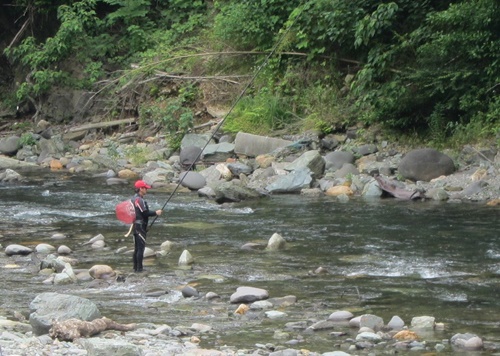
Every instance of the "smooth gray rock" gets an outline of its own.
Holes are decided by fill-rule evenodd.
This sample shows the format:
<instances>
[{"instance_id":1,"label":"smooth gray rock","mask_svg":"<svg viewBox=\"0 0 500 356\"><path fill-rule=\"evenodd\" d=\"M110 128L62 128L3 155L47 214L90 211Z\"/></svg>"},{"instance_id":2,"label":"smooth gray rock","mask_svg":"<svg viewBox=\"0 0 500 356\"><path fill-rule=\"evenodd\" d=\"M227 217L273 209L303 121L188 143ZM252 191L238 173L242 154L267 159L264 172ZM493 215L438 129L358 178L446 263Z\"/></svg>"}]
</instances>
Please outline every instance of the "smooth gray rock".
<instances>
[{"instance_id":1,"label":"smooth gray rock","mask_svg":"<svg viewBox=\"0 0 500 356\"><path fill-rule=\"evenodd\" d=\"M375 315L369 314L365 314L361 316L360 321L360 328L365 327L367 327L375 331L378 331L382 329L384 325L384 322L382 318Z\"/></svg>"},{"instance_id":2,"label":"smooth gray rock","mask_svg":"<svg viewBox=\"0 0 500 356\"><path fill-rule=\"evenodd\" d=\"M448 156L436 150L428 148L420 149L413 150L406 154L401 161L398 167L398 172L403 178L415 181L429 181L440 176L452 174L455 170L455 166L453 160Z\"/></svg>"},{"instance_id":3,"label":"smooth gray rock","mask_svg":"<svg viewBox=\"0 0 500 356\"><path fill-rule=\"evenodd\" d=\"M188 146L186 147L181 149L180 156L180 164L185 168L189 167L193 165L202 158L202 150L200 147L194 146Z\"/></svg>"},{"instance_id":4,"label":"smooth gray rock","mask_svg":"<svg viewBox=\"0 0 500 356\"><path fill-rule=\"evenodd\" d=\"M29 162L20 161L16 159L4 156L0 156L0 169L6 169L11 168L11 169L15 168L24 167L38 167L35 163Z\"/></svg>"},{"instance_id":5,"label":"smooth gray rock","mask_svg":"<svg viewBox=\"0 0 500 356\"><path fill-rule=\"evenodd\" d=\"M199 296L199 292L194 288L188 285L184 287L183 287L181 291L182 294L184 298L197 297Z\"/></svg>"},{"instance_id":6,"label":"smooth gray rock","mask_svg":"<svg viewBox=\"0 0 500 356\"><path fill-rule=\"evenodd\" d=\"M1 138L0 141L0 154L11 155L15 155L18 150L20 147L20 137L13 135L15 136L10 136L5 138Z\"/></svg>"},{"instance_id":7,"label":"smooth gray rock","mask_svg":"<svg viewBox=\"0 0 500 356\"><path fill-rule=\"evenodd\" d=\"M218 162L223 162L234 155L234 144L225 142L227 143L211 144L207 145L204 149L202 155L203 153L203 161L211 163Z\"/></svg>"},{"instance_id":8,"label":"smooth gray rock","mask_svg":"<svg viewBox=\"0 0 500 356\"><path fill-rule=\"evenodd\" d=\"M182 186L186 187L192 190L197 190L202 188L206 185L206 181L204 177L200 173L191 171L186 171L188 172L184 172L179 175L179 182L180 180Z\"/></svg>"},{"instance_id":9,"label":"smooth gray rock","mask_svg":"<svg viewBox=\"0 0 500 356\"><path fill-rule=\"evenodd\" d=\"M390 329L395 330L402 330L405 324L403 320L398 316L394 315L388 323L387 325Z\"/></svg>"},{"instance_id":10,"label":"smooth gray rock","mask_svg":"<svg viewBox=\"0 0 500 356\"><path fill-rule=\"evenodd\" d=\"M20 174L15 171L11 169L6 169L4 172L0 173L0 181L5 182L12 182L21 181L24 179Z\"/></svg>"},{"instance_id":11,"label":"smooth gray rock","mask_svg":"<svg viewBox=\"0 0 500 356\"><path fill-rule=\"evenodd\" d=\"M376 153L378 150L377 146L374 144L366 144L356 148L355 151L358 155L365 156L371 154Z\"/></svg>"},{"instance_id":12,"label":"smooth gray rock","mask_svg":"<svg viewBox=\"0 0 500 356\"><path fill-rule=\"evenodd\" d=\"M471 350L469 351L476 350L481 350L483 346L483 342L481 338L474 334L468 333L463 334L456 334L452 336L450 340L450 344L455 347L460 349Z\"/></svg>"},{"instance_id":13,"label":"smooth gray rock","mask_svg":"<svg viewBox=\"0 0 500 356\"><path fill-rule=\"evenodd\" d=\"M251 157L255 157L262 154L270 153L279 148L285 147L289 145L293 144L293 141L283 140L284 139L273 138L240 132L236 135L235 142L235 146L234 150L236 154L241 155L245 155Z\"/></svg>"},{"instance_id":14,"label":"smooth gray rock","mask_svg":"<svg viewBox=\"0 0 500 356\"><path fill-rule=\"evenodd\" d=\"M245 286L237 288L236 292L231 295L230 300L231 303L250 303L255 301L268 299L269 297L268 291L260 288L250 287Z\"/></svg>"},{"instance_id":15,"label":"smooth gray rock","mask_svg":"<svg viewBox=\"0 0 500 356\"><path fill-rule=\"evenodd\" d=\"M249 175L253 172L253 168L243 163L239 162L234 162L236 163L231 163L227 164L227 167L231 172L234 176L238 176L241 174Z\"/></svg>"},{"instance_id":16,"label":"smooth gray rock","mask_svg":"<svg viewBox=\"0 0 500 356\"><path fill-rule=\"evenodd\" d=\"M336 311L332 313L331 313L327 320L336 321L344 321L349 320L355 316L350 312L348 311Z\"/></svg>"},{"instance_id":17,"label":"smooth gray rock","mask_svg":"<svg viewBox=\"0 0 500 356\"><path fill-rule=\"evenodd\" d=\"M29 304L30 312L29 321L33 329L34 335L40 335L47 334L52 324L52 320L64 321L71 318L75 318L86 321L91 321L102 316L100 312L95 304L88 299L70 295L55 293L41 293Z\"/></svg>"},{"instance_id":18,"label":"smooth gray rock","mask_svg":"<svg viewBox=\"0 0 500 356\"><path fill-rule=\"evenodd\" d=\"M16 244L10 244L12 245L8 245L5 249L5 253L7 256L20 255L27 255L33 252L33 250L32 249L22 245Z\"/></svg>"},{"instance_id":19,"label":"smooth gray rock","mask_svg":"<svg viewBox=\"0 0 500 356\"><path fill-rule=\"evenodd\" d=\"M81 338L79 341L83 347L87 350L87 356L99 356L103 355L110 356L139 356L143 354L142 350L139 346L120 340L97 338Z\"/></svg>"},{"instance_id":20,"label":"smooth gray rock","mask_svg":"<svg viewBox=\"0 0 500 356\"><path fill-rule=\"evenodd\" d=\"M435 317L429 316L420 316L412 318L411 323L412 328L419 329L434 329L435 325Z\"/></svg>"},{"instance_id":21,"label":"smooth gray rock","mask_svg":"<svg viewBox=\"0 0 500 356\"><path fill-rule=\"evenodd\" d=\"M326 164L325 169L328 170L334 171L339 169L346 163L354 163L355 159L354 155L352 153L344 151L336 151L328 153L324 157L324 159Z\"/></svg>"},{"instance_id":22,"label":"smooth gray rock","mask_svg":"<svg viewBox=\"0 0 500 356\"><path fill-rule=\"evenodd\" d=\"M298 170L309 169L314 177L320 177L323 175L325 167L325 161L317 150L313 150L304 152L301 156L285 166L285 169L289 171Z\"/></svg>"},{"instance_id":23,"label":"smooth gray rock","mask_svg":"<svg viewBox=\"0 0 500 356\"><path fill-rule=\"evenodd\" d=\"M275 251L280 250L284 248L286 244L286 240L279 234L278 233L274 233L269 240L266 249L267 250Z\"/></svg>"},{"instance_id":24,"label":"smooth gray rock","mask_svg":"<svg viewBox=\"0 0 500 356\"><path fill-rule=\"evenodd\" d=\"M210 134L207 133L203 134L187 133L189 134L184 135L181 142L181 152L188 147L193 146L197 147L201 149L207 145L210 144L215 144L215 142L212 138Z\"/></svg>"},{"instance_id":25,"label":"smooth gray rock","mask_svg":"<svg viewBox=\"0 0 500 356\"><path fill-rule=\"evenodd\" d=\"M220 204L228 202L237 202L248 199L254 198L258 198L263 196L263 194L251 188L245 187L233 181L219 183L214 187L215 195L215 201Z\"/></svg>"},{"instance_id":26,"label":"smooth gray rock","mask_svg":"<svg viewBox=\"0 0 500 356\"><path fill-rule=\"evenodd\" d=\"M339 178L344 178L348 176L349 175L359 175L359 171L355 165L350 163L344 163L342 167L334 172L334 177Z\"/></svg>"},{"instance_id":27,"label":"smooth gray rock","mask_svg":"<svg viewBox=\"0 0 500 356\"><path fill-rule=\"evenodd\" d=\"M273 193L292 193L299 192L303 189L310 188L313 179L311 175L311 171L307 168L295 170L288 174L279 176L274 182L270 184L265 187L266 191Z\"/></svg>"}]
</instances>

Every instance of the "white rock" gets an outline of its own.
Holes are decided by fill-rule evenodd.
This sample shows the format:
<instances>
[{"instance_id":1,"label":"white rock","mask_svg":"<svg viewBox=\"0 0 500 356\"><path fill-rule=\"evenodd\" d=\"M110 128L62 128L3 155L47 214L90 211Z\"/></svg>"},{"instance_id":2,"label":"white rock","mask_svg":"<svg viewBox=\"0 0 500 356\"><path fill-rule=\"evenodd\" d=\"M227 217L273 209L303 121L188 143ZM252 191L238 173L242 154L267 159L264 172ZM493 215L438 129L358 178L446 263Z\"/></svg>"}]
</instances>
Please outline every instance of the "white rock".
<instances>
[{"instance_id":1,"label":"white rock","mask_svg":"<svg viewBox=\"0 0 500 356\"><path fill-rule=\"evenodd\" d=\"M286 245L286 241L282 236L277 233L274 233L269 240L266 249L269 250L277 250L281 249Z\"/></svg>"},{"instance_id":2,"label":"white rock","mask_svg":"<svg viewBox=\"0 0 500 356\"><path fill-rule=\"evenodd\" d=\"M194 264L194 259L188 250L184 250L181 255L179 259L178 264L180 266L187 266L192 264L193 262Z\"/></svg>"},{"instance_id":3,"label":"white rock","mask_svg":"<svg viewBox=\"0 0 500 356\"><path fill-rule=\"evenodd\" d=\"M51 245L44 243L40 243L35 247L35 251L39 253L50 253L54 251L55 251L55 247Z\"/></svg>"},{"instance_id":4,"label":"white rock","mask_svg":"<svg viewBox=\"0 0 500 356\"><path fill-rule=\"evenodd\" d=\"M69 247L65 245L62 245L58 247L57 252L58 254L63 255L71 254L72 252L72 251Z\"/></svg>"}]
</instances>

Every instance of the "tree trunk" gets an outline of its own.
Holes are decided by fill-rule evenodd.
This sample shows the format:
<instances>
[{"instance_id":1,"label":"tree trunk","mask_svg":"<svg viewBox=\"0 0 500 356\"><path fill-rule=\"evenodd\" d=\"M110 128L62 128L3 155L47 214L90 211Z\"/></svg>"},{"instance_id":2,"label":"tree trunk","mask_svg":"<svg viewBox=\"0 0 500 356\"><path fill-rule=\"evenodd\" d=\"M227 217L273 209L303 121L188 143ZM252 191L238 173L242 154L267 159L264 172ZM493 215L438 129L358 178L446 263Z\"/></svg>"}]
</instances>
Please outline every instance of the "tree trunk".
<instances>
[{"instance_id":1,"label":"tree trunk","mask_svg":"<svg viewBox=\"0 0 500 356\"><path fill-rule=\"evenodd\" d=\"M412 191L408 191L395 185L393 182L380 176L374 176L379 185L380 189L389 194L395 197L400 199L411 200L415 199L422 198L422 193L417 190Z\"/></svg>"},{"instance_id":2,"label":"tree trunk","mask_svg":"<svg viewBox=\"0 0 500 356\"><path fill-rule=\"evenodd\" d=\"M135 329L135 324L120 324L115 322L110 319L105 317L88 322L77 319L70 319L59 322L60 321L54 321L50 330L49 331L49 335L54 339L58 339L62 341L72 341L75 339L82 337L86 337L94 335L106 330L129 331Z\"/></svg>"}]
</instances>

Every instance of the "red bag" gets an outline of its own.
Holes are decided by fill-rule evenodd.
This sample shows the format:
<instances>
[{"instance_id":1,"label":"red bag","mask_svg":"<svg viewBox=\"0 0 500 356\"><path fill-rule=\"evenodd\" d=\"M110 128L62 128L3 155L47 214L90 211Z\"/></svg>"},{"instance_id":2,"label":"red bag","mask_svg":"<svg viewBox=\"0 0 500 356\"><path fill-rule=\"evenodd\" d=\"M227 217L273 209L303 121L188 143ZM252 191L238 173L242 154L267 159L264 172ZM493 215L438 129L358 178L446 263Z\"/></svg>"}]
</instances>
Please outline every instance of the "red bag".
<instances>
[{"instance_id":1,"label":"red bag","mask_svg":"<svg viewBox=\"0 0 500 356\"><path fill-rule=\"evenodd\" d=\"M127 200L117 204L116 209L115 208L117 218L121 221L127 224L132 224L136 218L135 211L135 209L131 200Z\"/></svg>"}]
</instances>

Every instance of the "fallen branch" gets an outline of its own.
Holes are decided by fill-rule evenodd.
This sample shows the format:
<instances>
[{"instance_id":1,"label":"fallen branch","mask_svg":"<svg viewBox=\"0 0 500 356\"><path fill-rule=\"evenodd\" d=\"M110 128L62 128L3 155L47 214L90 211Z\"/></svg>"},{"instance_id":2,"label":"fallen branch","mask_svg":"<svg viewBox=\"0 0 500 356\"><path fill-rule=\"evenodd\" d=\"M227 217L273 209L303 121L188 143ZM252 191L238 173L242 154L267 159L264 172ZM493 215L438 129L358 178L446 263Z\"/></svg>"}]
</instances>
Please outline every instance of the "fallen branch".
<instances>
[{"instance_id":1,"label":"fallen branch","mask_svg":"<svg viewBox=\"0 0 500 356\"><path fill-rule=\"evenodd\" d=\"M129 331L135 329L136 325L134 324L119 324L110 319L104 317L90 321L83 321L75 318L62 321L54 321L50 330L49 331L49 336L54 339L57 339L61 341L72 341L75 339L82 337L88 337L99 333L106 330Z\"/></svg>"},{"instance_id":2,"label":"fallen branch","mask_svg":"<svg viewBox=\"0 0 500 356\"><path fill-rule=\"evenodd\" d=\"M70 132L74 132L86 130L104 128L121 125L124 124L130 124L135 122L137 120L134 118L128 118L126 119L116 120L107 122L103 122L91 124L83 125L84 126L74 127L69 129Z\"/></svg>"},{"instance_id":3,"label":"fallen branch","mask_svg":"<svg viewBox=\"0 0 500 356\"><path fill-rule=\"evenodd\" d=\"M374 177L378 184L381 190L397 198L401 199L410 200L420 198L422 198L421 194L418 190L410 191L404 189L399 187L391 181L380 176L376 176Z\"/></svg>"},{"instance_id":4,"label":"fallen branch","mask_svg":"<svg viewBox=\"0 0 500 356\"><path fill-rule=\"evenodd\" d=\"M26 30L28 26L31 21L31 18L28 18L24 23L5 50L10 50L11 47L14 46L23 35Z\"/></svg>"},{"instance_id":5,"label":"fallen branch","mask_svg":"<svg viewBox=\"0 0 500 356\"><path fill-rule=\"evenodd\" d=\"M239 83L233 80L227 79L230 78L239 77L237 78L246 77L251 77L248 75L244 75L222 76L186 76L174 75L161 71L157 70L155 75L157 76L155 77L166 78L176 79L189 80L218 80L226 82L233 84L239 84Z\"/></svg>"}]
</instances>

